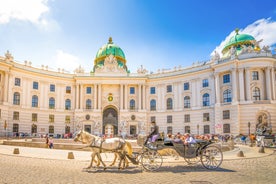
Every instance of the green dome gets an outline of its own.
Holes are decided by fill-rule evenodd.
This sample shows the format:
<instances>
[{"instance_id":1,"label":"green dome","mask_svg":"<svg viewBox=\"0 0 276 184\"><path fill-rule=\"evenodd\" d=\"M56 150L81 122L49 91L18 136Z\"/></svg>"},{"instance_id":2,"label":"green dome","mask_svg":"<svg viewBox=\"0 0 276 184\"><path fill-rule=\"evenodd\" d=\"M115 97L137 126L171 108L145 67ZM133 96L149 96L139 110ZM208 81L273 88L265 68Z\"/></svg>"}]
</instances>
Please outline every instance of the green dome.
<instances>
[{"instance_id":1,"label":"green dome","mask_svg":"<svg viewBox=\"0 0 276 184\"><path fill-rule=\"evenodd\" d=\"M116 45L112 43L112 39L110 36L109 41L109 42L101 47L98 51L96 55L96 57L94 63L95 65L102 61L108 56L112 54L112 55L116 57L117 60L123 62L124 64L126 63L125 56L125 55L122 49Z\"/></svg>"},{"instance_id":2,"label":"green dome","mask_svg":"<svg viewBox=\"0 0 276 184\"><path fill-rule=\"evenodd\" d=\"M252 45L252 41L256 40L255 39L253 36L246 34L239 34L238 31L240 30L236 29L236 35L232 37L231 38L227 44L225 46L222 51L222 53L228 52L226 51L229 50L232 46L236 47L240 47L242 45Z\"/></svg>"}]
</instances>

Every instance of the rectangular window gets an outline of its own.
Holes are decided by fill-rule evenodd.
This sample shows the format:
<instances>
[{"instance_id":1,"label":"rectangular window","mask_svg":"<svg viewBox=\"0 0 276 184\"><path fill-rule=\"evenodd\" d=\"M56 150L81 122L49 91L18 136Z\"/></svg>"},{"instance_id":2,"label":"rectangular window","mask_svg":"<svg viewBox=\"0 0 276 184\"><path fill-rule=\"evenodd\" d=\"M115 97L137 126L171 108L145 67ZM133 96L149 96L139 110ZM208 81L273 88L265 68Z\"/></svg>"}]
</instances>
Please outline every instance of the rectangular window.
<instances>
[{"instance_id":1,"label":"rectangular window","mask_svg":"<svg viewBox=\"0 0 276 184\"><path fill-rule=\"evenodd\" d=\"M223 113L223 119L230 119L230 110L224 110Z\"/></svg>"},{"instance_id":2,"label":"rectangular window","mask_svg":"<svg viewBox=\"0 0 276 184\"><path fill-rule=\"evenodd\" d=\"M184 84L184 90L189 90L189 83L187 82L185 83Z\"/></svg>"},{"instance_id":3,"label":"rectangular window","mask_svg":"<svg viewBox=\"0 0 276 184\"><path fill-rule=\"evenodd\" d=\"M226 74L224 75L223 76L223 83L230 83L230 74Z\"/></svg>"},{"instance_id":4,"label":"rectangular window","mask_svg":"<svg viewBox=\"0 0 276 184\"><path fill-rule=\"evenodd\" d=\"M49 122L52 123L54 122L54 115L50 114L49 117Z\"/></svg>"},{"instance_id":5,"label":"rectangular window","mask_svg":"<svg viewBox=\"0 0 276 184\"><path fill-rule=\"evenodd\" d=\"M130 94L135 94L135 87L130 87Z\"/></svg>"},{"instance_id":6,"label":"rectangular window","mask_svg":"<svg viewBox=\"0 0 276 184\"><path fill-rule=\"evenodd\" d=\"M65 119L65 123L70 123L70 116L66 116Z\"/></svg>"},{"instance_id":7,"label":"rectangular window","mask_svg":"<svg viewBox=\"0 0 276 184\"><path fill-rule=\"evenodd\" d=\"M168 115L167 118L167 123L172 123L172 115Z\"/></svg>"},{"instance_id":8,"label":"rectangular window","mask_svg":"<svg viewBox=\"0 0 276 184\"><path fill-rule=\"evenodd\" d=\"M71 94L71 86L66 86L66 92L67 94Z\"/></svg>"},{"instance_id":9,"label":"rectangular window","mask_svg":"<svg viewBox=\"0 0 276 184\"><path fill-rule=\"evenodd\" d=\"M184 117L184 122L186 123L190 122L190 114L185 114Z\"/></svg>"},{"instance_id":10,"label":"rectangular window","mask_svg":"<svg viewBox=\"0 0 276 184\"><path fill-rule=\"evenodd\" d=\"M167 129L167 134L173 134L173 130L172 126L168 126Z\"/></svg>"},{"instance_id":11,"label":"rectangular window","mask_svg":"<svg viewBox=\"0 0 276 184\"><path fill-rule=\"evenodd\" d=\"M230 124L224 124L223 127L223 133L230 133Z\"/></svg>"},{"instance_id":12,"label":"rectangular window","mask_svg":"<svg viewBox=\"0 0 276 184\"><path fill-rule=\"evenodd\" d=\"M150 87L150 94L155 94L156 92L155 91L155 87Z\"/></svg>"},{"instance_id":13,"label":"rectangular window","mask_svg":"<svg viewBox=\"0 0 276 184\"><path fill-rule=\"evenodd\" d=\"M50 92L55 92L55 85L54 84L50 84Z\"/></svg>"},{"instance_id":14,"label":"rectangular window","mask_svg":"<svg viewBox=\"0 0 276 184\"><path fill-rule=\"evenodd\" d=\"M37 122L37 113L32 113L32 122Z\"/></svg>"},{"instance_id":15,"label":"rectangular window","mask_svg":"<svg viewBox=\"0 0 276 184\"><path fill-rule=\"evenodd\" d=\"M202 82L202 87L205 88L203 87L208 87L209 85L208 79L204 79Z\"/></svg>"},{"instance_id":16,"label":"rectangular window","mask_svg":"<svg viewBox=\"0 0 276 184\"><path fill-rule=\"evenodd\" d=\"M21 86L21 79L19 78L15 78L15 86Z\"/></svg>"},{"instance_id":17,"label":"rectangular window","mask_svg":"<svg viewBox=\"0 0 276 184\"><path fill-rule=\"evenodd\" d=\"M204 134L210 134L210 126L208 125L204 125Z\"/></svg>"},{"instance_id":18,"label":"rectangular window","mask_svg":"<svg viewBox=\"0 0 276 184\"><path fill-rule=\"evenodd\" d=\"M14 113L13 111L13 120L19 120L19 112L15 111Z\"/></svg>"},{"instance_id":19,"label":"rectangular window","mask_svg":"<svg viewBox=\"0 0 276 184\"><path fill-rule=\"evenodd\" d=\"M86 90L86 94L91 94L92 92L91 87L87 87Z\"/></svg>"},{"instance_id":20,"label":"rectangular window","mask_svg":"<svg viewBox=\"0 0 276 184\"><path fill-rule=\"evenodd\" d=\"M209 121L210 121L209 113L203 113L203 120L204 122Z\"/></svg>"},{"instance_id":21,"label":"rectangular window","mask_svg":"<svg viewBox=\"0 0 276 184\"><path fill-rule=\"evenodd\" d=\"M253 71L252 74L252 80L259 80L259 78L258 71Z\"/></svg>"},{"instance_id":22,"label":"rectangular window","mask_svg":"<svg viewBox=\"0 0 276 184\"><path fill-rule=\"evenodd\" d=\"M172 91L172 85L167 85L167 93L171 93Z\"/></svg>"},{"instance_id":23,"label":"rectangular window","mask_svg":"<svg viewBox=\"0 0 276 184\"><path fill-rule=\"evenodd\" d=\"M38 87L38 82L33 82L33 89L36 89L37 91Z\"/></svg>"},{"instance_id":24,"label":"rectangular window","mask_svg":"<svg viewBox=\"0 0 276 184\"><path fill-rule=\"evenodd\" d=\"M156 117L155 116L151 116L150 118L150 122L156 122Z\"/></svg>"}]
</instances>

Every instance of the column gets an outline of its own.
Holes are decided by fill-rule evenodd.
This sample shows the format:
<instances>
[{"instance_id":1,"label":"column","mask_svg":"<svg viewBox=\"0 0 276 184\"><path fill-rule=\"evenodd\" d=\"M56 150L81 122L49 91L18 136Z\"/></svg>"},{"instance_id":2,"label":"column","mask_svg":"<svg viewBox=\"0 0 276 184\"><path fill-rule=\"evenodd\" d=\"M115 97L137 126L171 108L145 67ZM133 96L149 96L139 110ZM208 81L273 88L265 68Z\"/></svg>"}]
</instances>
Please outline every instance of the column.
<instances>
[{"instance_id":1,"label":"column","mask_svg":"<svg viewBox=\"0 0 276 184\"><path fill-rule=\"evenodd\" d=\"M178 101L178 107L179 111L181 109L183 109L184 105L183 100L184 100L182 96L182 92L184 88L183 89L183 84L184 83L180 82L178 84L178 94L177 98L179 99L175 99Z\"/></svg>"},{"instance_id":2,"label":"column","mask_svg":"<svg viewBox=\"0 0 276 184\"><path fill-rule=\"evenodd\" d=\"M271 67L266 67L265 69L266 83L267 100L271 100L271 77L270 70L271 72Z\"/></svg>"},{"instance_id":3,"label":"column","mask_svg":"<svg viewBox=\"0 0 276 184\"><path fill-rule=\"evenodd\" d=\"M142 109L144 109L145 111L146 107L146 85L142 85L142 92L143 90L142 98L143 96Z\"/></svg>"},{"instance_id":4,"label":"column","mask_svg":"<svg viewBox=\"0 0 276 184\"><path fill-rule=\"evenodd\" d=\"M244 90L245 92L244 87L244 68L240 68L238 69L239 75L239 87L240 97L239 97L240 99L238 100L243 101L245 100L245 97Z\"/></svg>"},{"instance_id":5,"label":"column","mask_svg":"<svg viewBox=\"0 0 276 184\"><path fill-rule=\"evenodd\" d=\"M8 98L9 86L9 72L5 72L5 82L4 86L5 84L4 93L4 102L8 102Z\"/></svg>"},{"instance_id":6,"label":"column","mask_svg":"<svg viewBox=\"0 0 276 184\"><path fill-rule=\"evenodd\" d=\"M83 86L84 85L80 84L80 109L83 109Z\"/></svg>"},{"instance_id":7,"label":"column","mask_svg":"<svg viewBox=\"0 0 276 184\"><path fill-rule=\"evenodd\" d=\"M98 95L97 90L98 85L96 84L94 84L94 109L98 109L97 103L98 105L97 101L98 97L96 96Z\"/></svg>"},{"instance_id":8,"label":"column","mask_svg":"<svg viewBox=\"0 0 276 184\"><path fill-rule=\"evenodd\" d=\"M272 99L275 100L276 100L276 95L275 92L276 94L275 87L275 71L273 67L271 70L272 87Z\"/></svg>"},{"instance_id":9,"label":"column","mask_svg":"<svg viewBox=\"0 0 276 184\"><path fill-rule=\"evenodd\" d=\"M196 79L192 79L191 82L191 88L192 92L191 101L191 107L195 107L196 105Z\"/></svg>"},{"instance_id":10,"label":"column","mask_svg":"<svg viewBox=\"0 0 276 184\"><path fill-rule=\"evenodd\" d=\"M249 101L251 100L250 89L250 83L251 81L250 76L250 72L249 68L246 68L245 71L246 81L245 79L246 83L246 100Z\"/></svg>"},{"instance_id":11,"label":"column","mask_svg":"<svg viewBox=\"0 0 276 184\"><path fill-rule=\"evenodd\" d=\"M76 105L75 109L79 109L79 84L76 84Z\"/></svg>"},{"instance_id":12,"label":"column","mask_svg":"<svg viewBox=\"0 0 276 184\"><path fill-rule=\"evenodd\" d=\"M123 84L120 84L120 110L124 109L123 108Z\"/></svg>"},{"instance_id":13,"label":"column","mask_svg":"<svg viewBox=\"0 0 276 184\"><path fill-rule=\"evenodd\" d=\"M124 109L126 110L128 106L127 103L128 102L127 99L127 89L128 85L126 83L124 86Z\"/></svg>"},{"instance_id":14,"label":"column","mask_svg":"<svg viewBox=\"0 0 276 184\"><path fill-rule=\"evenodd\" d=\"M232 94L233 94L232 98L232 102L236 102L238 98L237 97L237 75L236 68L233 68L232 71Z\"/></svg>"},{"instance_id":15,"label":"column","mask_svg":"<svg viewBox=\"0 0 276 184\"><path fill-rule=\"evenodd\" d=\"M216 104L220 104L221 102L220 95L221 97L220 92L220 86L219 73L215 73L215 84L216 98Z\"/></svg>"},{"instance_id":16,"label":"column","mask_svg":"<svg viewBox=\"0 0 276 184\"><path fill-rule=\"evenodd\" d=\"M141 110L142 96L141 92L142 92L141 88L141 84L139 84L138 87L138 109Z\"/></svg>"},{"instance_id":17,"label":"column","mask_svg":"<svg viewBox=\"0 0 276 184\"><path fill-rule=\"evenodd\" d=\"M101 100L101 84L99 84L98 87L98 107L100 111L102 107L100 106L102 105L101 102L102 98Z\"/></svg>"}]
</instances>

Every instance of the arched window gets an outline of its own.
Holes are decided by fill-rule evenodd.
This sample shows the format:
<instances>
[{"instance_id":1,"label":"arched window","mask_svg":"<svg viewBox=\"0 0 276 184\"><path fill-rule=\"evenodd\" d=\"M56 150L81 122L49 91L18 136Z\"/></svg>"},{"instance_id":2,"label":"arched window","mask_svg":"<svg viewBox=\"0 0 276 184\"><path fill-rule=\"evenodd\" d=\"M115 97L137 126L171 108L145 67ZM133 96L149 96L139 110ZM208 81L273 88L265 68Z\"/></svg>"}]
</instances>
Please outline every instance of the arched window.
<instances>
[{"instance_id":1,"label":"arched window","mask_svg":"<svg viewBox=\"0 0 276 184\"><path fill-rule=\"evenodd\" d=\"M14 93L13 104L16 105L20 105L20 93L16 92Z\"/></svg>"},{"instance_id":2,"label":"arched window","mask_svg":"<svg viewBox=\"0 0 276 184\"><path fill-rule=\"evenodd\" d=\"M130 109L133 110L135 109L135 101L136 100L132 99L130 101Z\"/></svg>"},{"instance_id":3,"label":"arched window","mask_svg":"<svg viewBox=\"0 0 276 184\"><path fill-rule=\"evenodd\" d=\"M65 104L65 108L66 110L70 110L71 108L71 100L70 99L66 99Z\"/></svg>"},{"instance_id":4,"label":"arched window","mask_svg":"<svg viewBox=\"0 0 276 184\"><path fill-rule=\"evenodd\" d=\"M260 89L257 87L256 86L253 90L253 95L252 93L253 99L254 100L260 100Z\"/></svg>"},{"instance_id":5,"label":"arched window","mask_svg":"<svg viewBox=\"0 0 276 184\"><path fill-rule=\"evenodd\" d=\"M86 102L86 109L92 109L92 101L89 99L87 99Z\"/></svg>"},{"instance_id":6,"label":"arched window","mask_svg":"<svg viewBox=\"0 0 276 184\"><path fill-rule=\"evenodd\" d=\"M38 107L38 96L37 95L33 95L32 98L32 107Z\"/></svg>"},{"instance_id":7,"label":"arched window","mask_svg":"<svg viewBox=\"0 0 276 184\"><path fill-rule=\"evenodd\" d=\"M189 96L185 96L184 99L184 108L190 108L190 97Z\"/></svg>"},{"instance_id":8,"label":"arched window","mask_svg":"<svg viewBox=\"0 0 276 184\"><path fill-rule=\"evenodd\" d=\"M52 96L49 100L49 109L54 109L55 107L55 100Z\"/></svg>"},{"instance_id":9,"label":"arched window","mask_svg":"<svg viewBox=\"0 0 276 184\"><path fill-rule=\"evenodd\" d=\"M206 92L203 96L203 106L209 106L210 104L209 94L207 93Z\"/></svg>"},{"instance_id":10,"label":"arched window","mask_svg":"<svg viewBox=\"0 0 276 184\"><path fill-rule=\"evenodd\" d=\"M228 89L224 91L223 94L223 102L232 102L232 97L231 90Z\"/></svg>"},{"instance_id":11,"label":"arched window","mask_svg":"<svg viewBox=\"0 0 276 184\"><path fill-rule=\"evenodd\" d=\"M150 102L150 109L151 111L155 111L156 109L156 100L154 99L153 98Z\"/></svg>"},{"instance_id":12,"label":"arched window","mask_svg":"<svg viewBox=\"0 0 276 184\"><path fill-rule=\"evenodd\" d=\"M167 101L167 110L169 110L173 109L173 103L172 98L168 98Z\"/></svg>"}]
</instances>

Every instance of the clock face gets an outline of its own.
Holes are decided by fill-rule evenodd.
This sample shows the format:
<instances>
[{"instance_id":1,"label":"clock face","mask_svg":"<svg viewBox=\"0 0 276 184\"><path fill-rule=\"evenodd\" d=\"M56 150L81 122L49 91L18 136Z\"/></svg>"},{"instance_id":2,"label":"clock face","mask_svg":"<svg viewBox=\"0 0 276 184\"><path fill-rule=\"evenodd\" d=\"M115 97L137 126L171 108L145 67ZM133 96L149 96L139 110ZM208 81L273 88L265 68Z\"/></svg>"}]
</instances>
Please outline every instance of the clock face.
<instances>
[{"instance_id":1,"label":"clock face","mask_svg":"<svg viewBox=\"0 0 276 184\"><path fill-rule=\"evenodd\" d=\"M112 96L108 96L108 101L113 101L113 97Z\"/></svg>"},{"instance_id":2,"label":"clock face","mask_svg":"<svg viewBox=\"0 0 276 184\"><path fill-rule=\"evenodd\" d=\"M90 115L86 115L86 120L90 120Z\"/></svg>"},{"instance_id":3,"label":"clock face","mask_svg":"<svg viewBox=\"0 0 276 184\"><path fill-rule=\"evenodd\" d=\"M132 115L131 118L131 120L135 120L136 119L135 115Z\"/></svg>"}]
</instances>

